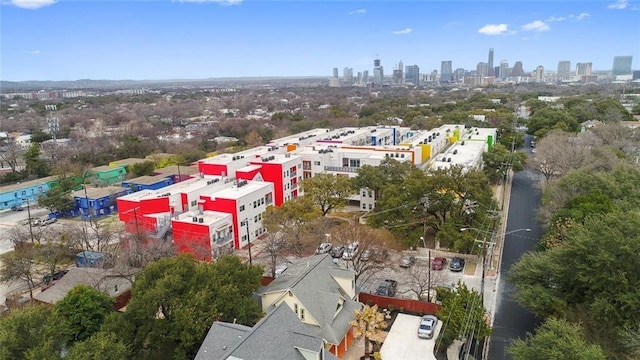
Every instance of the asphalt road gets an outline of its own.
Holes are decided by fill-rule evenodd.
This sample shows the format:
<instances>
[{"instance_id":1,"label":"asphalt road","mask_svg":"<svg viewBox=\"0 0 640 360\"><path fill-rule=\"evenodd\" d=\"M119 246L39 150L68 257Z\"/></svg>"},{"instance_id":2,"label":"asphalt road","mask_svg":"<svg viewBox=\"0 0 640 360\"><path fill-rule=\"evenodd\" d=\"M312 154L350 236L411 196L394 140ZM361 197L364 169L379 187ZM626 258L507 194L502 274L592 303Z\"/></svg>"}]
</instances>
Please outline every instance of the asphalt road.
<instances>
[{"instance_id":1,"label":"asphalt road","mask_svg":"<svg viewBox=\"0 0 640 360\"><path fill-rule=\"evenodd\" d=\"M533 250L542 234L541 228L535 220L541 197L541 190L536 185L540 178L529 169L515 174L513 180L506 232L524 228L530 228L532 232L519 232L505 236L504 246L495 313L494 330L491 340L488 359L493 360L512 359L506 350L511 341L517 338L524 338L527 332L533 332L538 323L537 319L529 312L516 303L511 297L515 290L514 286L508 282L507 274L511 266L518 261L523 253Z\"/></svg>"}]
</instances>

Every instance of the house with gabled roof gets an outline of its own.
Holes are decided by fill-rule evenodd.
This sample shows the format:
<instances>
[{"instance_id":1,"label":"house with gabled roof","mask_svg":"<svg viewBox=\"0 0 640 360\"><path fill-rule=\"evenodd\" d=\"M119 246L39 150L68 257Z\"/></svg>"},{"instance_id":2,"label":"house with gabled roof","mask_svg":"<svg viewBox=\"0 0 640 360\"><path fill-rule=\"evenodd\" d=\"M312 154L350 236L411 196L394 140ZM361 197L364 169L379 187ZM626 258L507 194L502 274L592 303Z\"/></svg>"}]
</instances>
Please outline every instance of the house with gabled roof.
<instances>
[{"instance_id":1,"label":"house with gabled roof","mask_svg":"<svg viewBox=\"0 0 640 360\"><path fill-rule=\"evenodd\" d=\"M314 330L301 322L286 304L281 304L272 311L253 327L237 324L216 321L211 327L194 360L259 359L300 360L338 360L335 356L325 349L323 339L314 334Z\"/></svg>"},{"instance_id":2,"label":"house with gabled roof","mask_svg":"<svg viewBox=\"0 0 640 360\"><path fill-rule=\"evenodd\" d=\"M315 334L324 340L326 350L341 358L355 340L351 323L355 318L355 311L361 309L363 305L357 301L357 293L355 285L355 271L338 266L328 254L320 254L299 260L289 265L286 271L259 292L260 301L263 311L269 313L285 302L302 323L306 324Z\"/></svg>"}]
</instances>

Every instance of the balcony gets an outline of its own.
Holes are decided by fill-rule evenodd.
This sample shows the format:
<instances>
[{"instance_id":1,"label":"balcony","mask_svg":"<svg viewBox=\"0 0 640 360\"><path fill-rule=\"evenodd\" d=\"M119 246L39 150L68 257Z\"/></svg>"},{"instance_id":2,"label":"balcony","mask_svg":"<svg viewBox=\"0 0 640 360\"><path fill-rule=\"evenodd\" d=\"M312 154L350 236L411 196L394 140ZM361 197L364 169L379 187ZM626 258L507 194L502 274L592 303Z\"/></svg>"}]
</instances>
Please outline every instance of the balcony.
<instances>
[{"instance_id":1,"label":"balcony","mask_svg":"<svg viewBox=\"0 0 640 360\"><path fill-rule=\"evenodd\" d=\"M342 172L353 173L357 173L359 169L358 167L346 167L328 166L324 166L324 171Z\"/></svg>"},{"instance_id":2,"label":"balcony","mask_svg":"<svg viewBox=\"0 0 640 360\"><path fill-rule=\"evenodd\" d=\"M303 170L305 170L310 171L312 167L311 167L310 163L309 165L303 165Z\"/></svg>"},{"instance_id":3,"label":"balcony","mask_svg":"<svg viewBox=\"0 0 640 360\"><path fill-rule=\"evenodd\" d=\"M212 247L218 247L227 245L229 242L233 240L233 237L231 233L230 234L220 237L214 238L213 237L211 241Z\"/></svg>"},{"instance_id":4,"label":"balcony","mask_svg":"<svg viewBox=\"0 0 640 360\"><path fill-rule=\"evenodd\" d=\"M291 172L290 177L292 177L292 178L297 176L297 172Z\"/></svg>"}]
</instances>

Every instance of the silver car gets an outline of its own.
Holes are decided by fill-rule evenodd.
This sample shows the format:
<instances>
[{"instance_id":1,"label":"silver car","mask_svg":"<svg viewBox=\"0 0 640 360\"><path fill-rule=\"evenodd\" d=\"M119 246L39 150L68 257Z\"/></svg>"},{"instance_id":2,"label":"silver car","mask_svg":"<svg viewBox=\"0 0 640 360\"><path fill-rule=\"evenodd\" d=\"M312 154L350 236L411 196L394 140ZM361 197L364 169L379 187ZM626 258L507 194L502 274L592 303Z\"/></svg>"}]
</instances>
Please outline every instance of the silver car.
<instances>
[{"instance_id":1,"label":"silver car","mask_svg":"<svg viewBox=\"0 0 640 360\"><path fill-rule=\"evenodd\" d=\"M433 338L438 321L437 317L433 315L424 315L421 319L419 327L417 331L418 337L421 338L429 339Z\"/></svg>"}]
</instances>

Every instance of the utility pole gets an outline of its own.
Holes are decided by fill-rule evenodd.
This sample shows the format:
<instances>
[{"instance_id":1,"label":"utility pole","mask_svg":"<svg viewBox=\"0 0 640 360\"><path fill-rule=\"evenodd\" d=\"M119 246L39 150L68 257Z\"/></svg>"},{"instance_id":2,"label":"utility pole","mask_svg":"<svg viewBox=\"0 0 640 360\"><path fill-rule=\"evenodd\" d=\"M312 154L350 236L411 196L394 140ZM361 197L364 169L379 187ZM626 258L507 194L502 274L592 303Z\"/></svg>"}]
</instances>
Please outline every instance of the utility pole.
<instances>
[{"instance_id":1,"label":"utility pole","mask_svg":"<svg viewBox=\"0 0 640 360\"><path fill-rule=\"evenodd\" d=\"M26 200L27 204L28 220L29 229L31 241L32 245L34 242L34 238L32 225L31 221L30 206L30 202L28 198Z\"/></svg>"},{"instance_id":2,"label":"utility pole","mask_svg":"<svg viewBox=\"0 0 640 360\"><path fill-rule=\"evenodd\" d=\"M426 249L427 226L427 221L428 209L430 204L429 199L427 196L423 196L420 200L420 202L423 206L423 245Z\"/></svg>"}]
</instances>

